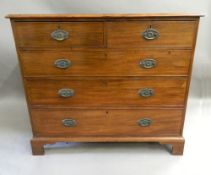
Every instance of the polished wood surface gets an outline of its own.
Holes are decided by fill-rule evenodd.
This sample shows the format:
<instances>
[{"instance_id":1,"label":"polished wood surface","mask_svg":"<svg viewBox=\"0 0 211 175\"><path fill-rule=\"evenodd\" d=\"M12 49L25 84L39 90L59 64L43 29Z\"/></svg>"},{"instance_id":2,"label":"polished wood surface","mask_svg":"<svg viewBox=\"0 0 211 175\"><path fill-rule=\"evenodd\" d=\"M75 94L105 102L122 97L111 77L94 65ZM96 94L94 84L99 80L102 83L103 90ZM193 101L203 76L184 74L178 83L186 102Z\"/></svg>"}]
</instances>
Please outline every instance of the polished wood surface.
<instances>
[{"instance_id":1,"label":"polished wood surface","mask_svg":"<svg viewBox=\"0 0 211 175\"><path fill-rule=\"evenodd\" d=\"M158 142L162 144L172 144L171 153L177 155L183 155L184 139L182 135L190 81L199 20L200 15L187 14L64 14L40 15L8 15L11 21L23 80L33 133L31 143L33 155L44 155L43 145L60 141L87 142ZM69 38L62 41L55 41L50 34L58 28L69 32ZM159 32L159 37L153 40L147 40L143 38L142 33L149 28L153 28ZM71 60L71 66L65 69L55 68L55 61L62 58ZM69 88L74 89L75 93L72 97L66 98L59 97L58 92L61 88ZM141 67L139 62L145 59L156 59L156 66L148 69ZM76 119L77 123L75 128L64 127L61 121L66 118ZM141 117L153 119L151 125L147 127L141 127L136 123ZM155 94L147 98L139 95L139 89L150 88L154 90Z\"/></svg>"},{"instance_id":2,"label":"polished wood surface","mask_svg":"<svg viewBox=\"0 0 211 175\"><path fill-rule=\"evenodd\" d=\"M39 137L50 136L173 136L171 135L179 136L180 132L183 110L171 109L157 109L153 110L50 110L31 110L32 118L32 124L33 122L35 136L41 136ZM74 119L76 122L76 126L72 127L63 126L62 119ZM143 127L138 124L138 120L146 118L151 120L150 126Z\"/></svg>"},{"instance_id":3,"label":"polished wood surface","mask_svg":"<svg viewBox=\"0 0 211 175\"><path fill-rule=\"evenodd\" d=\"M191 59L191 50L184 50L150 49L143 49L145 50L133 51L82 51L84 52L78 51L36 51L25 51L20 53L20 58L22 63L24 76L26 77L39 76L173 76L187 76ZM55 66L55 61L62 58L69 59L71 63L70 67L64 69L60 69ZM156 62L156 66L150 69L144 68L140 65L140 61L143 61L145 59L154 59Z\"/></svg>"},{"instance_id":4,"label":"polished wood surface","mask_svg":"<svg viewBox=\"0 0 211 175\"><path fill-rule=\"evenodd\" d=\"M101 18L134 18L138 17L142 18L151 17L153 18L158 17L194 17L198 17L203 16L202 14L192 13L140 13L133 13L127 14L123 13L121 14L117 13L97 14L86 14L82 13L84 14L9 14L5 17L8 18L29 18L32 20L34 18Z\"/></svg>"},{"instance_id":5,"label":"polished wood surface","mask_svg":"<svg viewBox=\"0 0 211 175\"><path fill-rule=\"evenodd\" d=\"M111 22L107 23L108 47L117 48L137 47L139 48L146 47L169 47L178 48L176 47L183 48L191 48L192 46L193 41L195 32L195 28L196 22L194 21L147 21L145 22ZM147 40L142 37L142 32L143 32L150 27L157 30L158 31L160 36L156 39L152 40Z\"/></svg>"},{"instance_id":6,"label":"polished wood surface","mask_svg":"<svg viewBox=\"0 0 211 175\"><path fill-rule=\"evenodd\" d=\"M104 45L104 36L103 29L104 31L103 23L99 22L92 22L94 23L86 22L78 22L80 23L74 22L45 22L47 23L39 22L31 22L23 23L19 22L21 23L15 23L15 30L17 39L17 43L18 47L73 47L81 46L82 47L95 46L99 47ZM63 41L59 41L55 40L51 37L51 33L58 29L61 29L66 31L69 32L69 38L68 38Z\"/></svg>"},{"instance_id":7,"label":"polished wood surface","mask_svg":"<svg viewBox=\"0 0 211 175\"><path fill-rule=\"evenodd\" d=\"M27 90L30 104L33 105L65 106L69 106L73 107L80 106L97 106L99 107L110 106L122 107L127 106L176 106L183 107L184 103L184 98L186 90L186 78L181 77L169 78L150 78L146 77L140 78L135 77L135 78L124 78L118 79L114 78L105 79L107 78L100 79L94 78L56 79L30 79L26 81ZM64 88L74 89L75 93L73 97L63 98L58 95L58 91ZM139 95L139 90L145 88L150 88L154 90L154 95L150 97L143 97Z\"/></svg>"},{"instance_id":8,"label":"polished wood surface","mask_svg":"<svg viewBox=\"0 0 211 175\"><path fill-rule=\"evenodd\" d=\"M181 136L154 137L149 137L137 136L131 137L133 136L100 136L102 137L94 136L72 136L70 137L34 137L31 141L32 151L33 155L44 155L44 145L47 144L52 144L56 142L104 142L157 142L161 144L161 145L166 144L171 144L172 146L169 150L172 154L177 155L181 155L183 154L184 144L184 138Z\"/></svg>"}]
</instances>

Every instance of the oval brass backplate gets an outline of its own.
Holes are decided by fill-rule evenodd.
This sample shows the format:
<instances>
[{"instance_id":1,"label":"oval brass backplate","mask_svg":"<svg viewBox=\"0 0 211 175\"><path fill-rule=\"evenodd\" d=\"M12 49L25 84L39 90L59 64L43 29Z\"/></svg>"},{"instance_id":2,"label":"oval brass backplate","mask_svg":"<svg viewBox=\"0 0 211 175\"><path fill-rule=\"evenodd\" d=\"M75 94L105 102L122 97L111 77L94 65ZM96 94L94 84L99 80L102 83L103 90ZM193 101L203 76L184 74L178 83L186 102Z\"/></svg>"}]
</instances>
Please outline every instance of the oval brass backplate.
<instances>
[{"instance_id":1,"label":"oval brass backplate","mask_svg":"<svg viewBox=\"0 0 211 175\"><path fill-rule=\"evenodd\" d=\"M72 89L67 88L63 88L58 91L59 96L64 98L71 97L75 94L75 91Z\"/></svg>"},{"instance_id":2,"label":"oval brass backplate","mask_svg":"<svg viewBox=\"0 0 211 175\"><path fill-rule=\"evenodd\" d=\"M76 125L76 121L73 119L66 119L62 120L63 125L67 127L75 127Z\"/></svg>"},{"instance_id":3,"label":"oval brass backplate","mask_svg":"<svg viewBox=\"0 0 211 175\"><path fill-rule=\"evenodd\" d=\"M66 31L61 29L57 29L51 33L51 37L55 40L60 41L62 41L69 38L69 32Z\"/></svg>"},{"instance_id":4,"label":"oval brass backplate","mask_svg":"<svg viewBox=\"0 0 211 175\"><path fill-rule=\"evenodd\" d=\"M156 60L152 58L147 58L140 61L140 67L147 69L150 69L155 67L156 65Z\"/></svg>"},{"instance_id":5,"label":"oval brass backplate","mask_svg":"<svg viewBox=\"0 0 211 175\"><path fill-rule=\"evenodd\" d=\"M71 66L71 61L69 59L61 58L62 59L57 59L54 63L55 67L62 69L65 69Z\"/></svg>"},{"instance_id":6,"label":"oval brass backplate","mask_svg":"<svg viewBox=\"0 0 211 175\"><path fill-rule=\"evenodd\" d=\"M149 28L142 33L142 37L147 40L152 40L157 39L160 35L158 31L157 30L150 27L151 28Z\"/></svg>"},{"instance_id":7,"label":"oval brass backplate","mask_svg":"<svg viewBox=\"0 0 211 175\"><path fill-rule=\"evenodd\" d=\"M138 120L138 122L139 126L144 127L150 126L151 124L151 119L145 118Z\"/></svg>"},{"instance_id":8,"label":"oval brass backplate","mask_svg":"<svg viewBox=\"0 0 211 175\"><path fill-rule=\"evenodd\" d=\"M140 96L145 97L149 97L153 96L155 92L154 91L153 89L149 88L143 88L145 89L140 89L138 93Z\"/></svg>"}]
</instances>

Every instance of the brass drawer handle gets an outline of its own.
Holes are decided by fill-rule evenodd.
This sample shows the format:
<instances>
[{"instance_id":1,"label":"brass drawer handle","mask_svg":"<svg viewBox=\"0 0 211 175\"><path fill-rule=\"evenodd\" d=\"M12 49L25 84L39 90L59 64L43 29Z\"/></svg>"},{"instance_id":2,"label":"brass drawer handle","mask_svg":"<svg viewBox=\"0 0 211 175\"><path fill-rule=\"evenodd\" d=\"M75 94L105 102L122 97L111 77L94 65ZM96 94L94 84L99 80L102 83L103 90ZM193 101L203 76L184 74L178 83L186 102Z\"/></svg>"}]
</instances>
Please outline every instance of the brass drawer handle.
<instances>
[{"instance_id":1,"label":"brass drawer handle","mask_svg":"<svg viewBox=\"0 0 211 175\"><path fill-rule=\"evenodd\" d=\"M69 32L66 31L61 29L57 29L51 33L51 37L55 40L60 41L62 41L68 38L69 38Z\"/></svg>"},{"instance_id":2,"label":"brass drawer handle","mask_svg":"<svg viewBox=\"0 0 211 175\"><path fill-rule=\"evenodd\" d=\"M154 68L156 65L156 60L155 60L151 58L146 58L148 59L144 59L140 61L140 65L142 68L149 69Z\"/></svg>"},{"instance_id":3,"label":"brass drawer handle","mask_svg":"<svg viewBox=\"0 0 211 175\"><path fill-rule=\"evenodd\" d=\"M74 96L75 93L73 89L63 88L64 89L60 89L58 92L59 96L65 98L71 97Z\"/></svg>"},{"instance_id":4,"label":"brass drawer handle","mask_svg":"<svg viewBox=\"0 0 211 175\"><path fill-rule=\"evenodd\" d=\"M140 89L138 93L140 96L145 97L149 97L153 96L155 92L154 91L153 89L149 88L143 88L145 89Z\"/></svg>"},{"instance_id":5,"label":"brass drawer handle","mask_svg":"<svg viewBox=\"0 0 211 175\"><path fill-rule=\"evenodd\" d=\"M71 66L71 61L67 59L62 59L64 58L60 59L57 59L54 63L55 67L62 69L65 69Z\"/></svg>"},{"instance_id":6,"label":"brass drawer handle","mask_svg":"<svg viewBox=\"0 0 211 175\"><path fill-rule=\"evenodd\" d=\"M76 122L74 119L66 119L62 120L63 125L67 127L75 127L77 123Z\"/></svg>"},{"instance_id":7,"label":"brass drawer handle","mask_svg":"<svg viewBox=\"0 0 211 175\"><path fill-rule=\"evenodd\" d=\"M138 121L138 125L142 127L146 127L150 126L152 121L150 120L152 119L144 118L139 120Z\"/></svg>"},{"instance_id":8,"label":"brass drawer handle","mask_svg":"<svg viewBox=\"0 0 211 175\"><path fill-rule=\"evenodd\" d=\"M149 28L142 33L142 37L147 40L152 40L156 39L160 36L159 32L155 29L151 28L151 25L150 28Z\"/></svg>"}]
</instances>

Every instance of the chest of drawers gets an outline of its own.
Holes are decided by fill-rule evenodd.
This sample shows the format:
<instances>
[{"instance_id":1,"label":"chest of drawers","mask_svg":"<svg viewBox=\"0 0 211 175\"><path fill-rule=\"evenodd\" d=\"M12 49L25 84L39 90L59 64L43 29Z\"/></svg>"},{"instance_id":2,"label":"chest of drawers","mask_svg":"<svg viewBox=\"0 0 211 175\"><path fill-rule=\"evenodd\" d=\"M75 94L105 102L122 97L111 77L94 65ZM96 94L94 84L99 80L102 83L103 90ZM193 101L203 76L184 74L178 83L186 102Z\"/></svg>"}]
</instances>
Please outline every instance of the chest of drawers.
<instances>
[{"instance_id":1,"label":"chest of drawers","mask_svg":"<svg viewBox=\"0 0 211 175\"><path fill-rule=\"evenodd\" d=\"M33 133L33 137L31 141L32 151L34 155L44 154L43 145L62 141L67 142L155 142L172 145L172 153L179 155L183 154L184 140L182 135L192 64L200 15L174 14L154 14L146 15L142 14L120 15L73 15L69 14L65 15L7 15L11 22L21 69Z\"/></svg>"}]
</instances>

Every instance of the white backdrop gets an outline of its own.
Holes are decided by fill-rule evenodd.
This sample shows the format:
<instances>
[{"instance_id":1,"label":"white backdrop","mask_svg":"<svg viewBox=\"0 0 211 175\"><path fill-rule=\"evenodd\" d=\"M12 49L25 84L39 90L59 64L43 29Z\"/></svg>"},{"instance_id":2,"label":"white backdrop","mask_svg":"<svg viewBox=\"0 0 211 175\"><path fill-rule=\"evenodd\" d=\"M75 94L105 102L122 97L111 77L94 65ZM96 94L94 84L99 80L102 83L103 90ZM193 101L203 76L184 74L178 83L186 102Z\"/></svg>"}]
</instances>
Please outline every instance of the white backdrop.
<instances>
[{"instance_id":1,"label":"white backdrop","mask_svg":"<svg viewBox=\"0 0 211 175\"><path fill-rule=\"evenodd\" d=\"M71 173L75 175L84 173L91 174L150 174L160 174L164 175L181 174L203 175L210 174L209 165L211 153L210 148L210 136L207 134L211 132L210 126L211 108L211 12L211 0L123 0L30 0L0 0L0 175L46 174L67 174ZM138 144L102 144L98 145L92 144L78 145L70 149L49 149L47 156L41 157L35 157L31 156L29 141L31 134L27 111L23 93L20 75L12 32L9 20L3 17L9 13L157 13L176 13L180 12L205 14L205 17L201 19L196 49L191 88L184 133L187 141L185 149L185 155L181 157L170 156L163 148L158 145Z\"/></svg>"}]
</instances>

